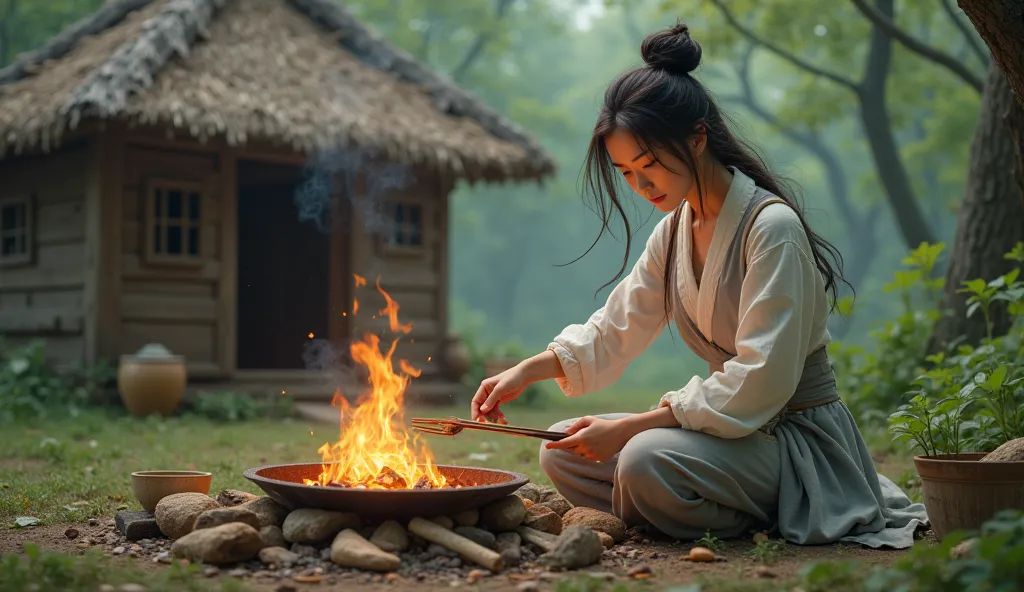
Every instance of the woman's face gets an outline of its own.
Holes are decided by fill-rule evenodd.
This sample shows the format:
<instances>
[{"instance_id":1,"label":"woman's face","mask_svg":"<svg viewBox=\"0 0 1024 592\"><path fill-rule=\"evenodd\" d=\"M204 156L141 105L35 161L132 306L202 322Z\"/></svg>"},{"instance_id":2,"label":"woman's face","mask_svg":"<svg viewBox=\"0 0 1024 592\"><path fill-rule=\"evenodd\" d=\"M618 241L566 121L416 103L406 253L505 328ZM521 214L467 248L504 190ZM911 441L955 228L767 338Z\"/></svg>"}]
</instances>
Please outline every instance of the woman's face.
<instances>
[{"instance_id":1,"label":"woman's face","mask_svg":"<svg viewBox=\"0 0 1024 592\"><path fill-rule=\"evenodd\" d=\"M688 197L697 195L693 178L686 164L669 153L662 151L656 151L657 157L640 146L631 132L620 127L605 137L605 146L614 166L618 169L633 190L652 204L661 212L666 213L673 211ZM689 143L696 142L699 148L702 136L699 136Z\"/></svg>"}]
</instances>

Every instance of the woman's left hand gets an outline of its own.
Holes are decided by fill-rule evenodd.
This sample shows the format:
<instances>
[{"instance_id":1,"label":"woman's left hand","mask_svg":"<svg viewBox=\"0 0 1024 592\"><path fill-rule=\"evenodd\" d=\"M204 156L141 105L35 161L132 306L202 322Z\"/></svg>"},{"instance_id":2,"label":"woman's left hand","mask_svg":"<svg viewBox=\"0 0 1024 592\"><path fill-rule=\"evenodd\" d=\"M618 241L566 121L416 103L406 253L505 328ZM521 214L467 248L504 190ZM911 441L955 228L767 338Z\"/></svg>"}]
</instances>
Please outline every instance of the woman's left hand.
<instances>
[{"instance_id":1,"label":"woman's left hand","mask_svg":"<svg viewBox=\"0 0 1024 592\"><path fill-rule=\"evenodd\" d=\"M597 461L607 461L620 451L634 434L629 424L620 420L609 420L589 416L579 419L565 431L571 435L559 441L550 442L545 445L549 449L563 449Z\"/></svg>"}]
</instances>

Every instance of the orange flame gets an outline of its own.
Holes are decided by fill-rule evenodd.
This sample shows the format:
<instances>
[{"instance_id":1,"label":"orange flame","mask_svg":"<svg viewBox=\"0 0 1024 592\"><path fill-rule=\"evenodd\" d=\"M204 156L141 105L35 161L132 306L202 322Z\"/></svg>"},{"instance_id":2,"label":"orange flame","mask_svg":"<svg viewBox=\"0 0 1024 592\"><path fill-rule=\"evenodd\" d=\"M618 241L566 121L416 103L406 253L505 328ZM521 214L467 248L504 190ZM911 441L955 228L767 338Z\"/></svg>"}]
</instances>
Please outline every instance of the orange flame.
<instances>
[{"instance_id":1,"label":"orange flame","mask_svg":"<svg viewBox=\"0 0 1024 592\"><path fill-rule=\"evenodd\" d=\"M404 392L410 380L422 374L405 359L398 360L398 372L394 369L393 357L398 341L396 337L385 353L380 350L380 337L369 333L361 341L352 344L350 349L353 360L368 369L370 389L352 409L340 392L336 392L332 404L339 408L341 421L340 437L336 443L326 443L318 449L324 463L321 473L316 480L305 480L306 485L354 487L374 489L443 488L447 482L434 465L432 454L424 444L417 451L404 426ZM379 314L388 316L391 331L409 334L412 325L398 322L398 304L381 288L378 278L376 288L384 297L386 305ZM357 286L366 284L365 279L355 275Z\"/></svg>"}]
</instances>

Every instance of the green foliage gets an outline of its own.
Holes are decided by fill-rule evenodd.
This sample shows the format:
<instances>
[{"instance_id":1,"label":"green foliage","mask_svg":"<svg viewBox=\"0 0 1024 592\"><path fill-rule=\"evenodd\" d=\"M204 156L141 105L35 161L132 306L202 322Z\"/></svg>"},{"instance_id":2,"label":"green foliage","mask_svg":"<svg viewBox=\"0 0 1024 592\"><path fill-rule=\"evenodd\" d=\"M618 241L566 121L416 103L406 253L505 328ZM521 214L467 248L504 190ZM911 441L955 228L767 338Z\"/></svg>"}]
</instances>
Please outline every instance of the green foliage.
<instances>
[{"instance_id":1,"label":"green foliage","mask_svg":"<svg viewBox=\"0 0 1024 592\"><path fill-rule=\"evenodd\" d=\"M898 295L901 307L899 315L868 333L873 341L873 349L839 343L830 344L830 356L843 371L837 373L838 387L858 421L866 425L878 425L884 421L889 412L908 400L907 393L914 381L923 372L928 342L934 325L940 316L938 308L942 292L944 279L936 276L936 269L945 245L941 243L931 245L923 243L902 260L904 268L895 272L893 280L883 287L885 293Z\"/></svg>"},{"instance_id":2,"label":"green foliage","mask_svg":"<svg viewBox=\"0 0 1024 592\"><path fill-rule=\"evenodd\" d=\"M694 543L698 546L704 547L714 552L719 553L723 552L726 548L726 544L715 536L711 535L709 530L706 529L705 536L698 540Z\"/></svg>"},{"instance_id":3,"label":"green foliage","mask_svg":"<svg viewBox=\"0 0 1024 592\"><path fill-rule=\"evenodd\" d=\"M294 416L293 399L287 396L259 395L251 393L219 392L202 393L190 400L186 400L184 413L220 422L234 422L249 421L260 418L278 418Z\"/></svg>"},{"instance_id":4,"label":"green foliage","mask_svg":"<svg viewBox=\"0 0 1024 592\"><path fill-rule=\"evenodd\" d=\"M950 356L943 352L927 357L931 367L917 378L908 393L912 398L891 415L889 421L896 440L908 442L927 455L954 454L969 450L988 451L1009 440L1024 436L1024 324L1019 322L1024 298L1024 283L1017 280L1021 272L1019 267L991 281L977 279L964 282L963 292L970 294L968 316L980 311L985 320L987 337L977 346L961 345ZM995 302L1003 302L1011 312L1012 324L1007 335L993 338L990 308ZM1024 248L1020 244L1005 257L1024 263Z\"/></svg>"},{"instance_id":5,"label":"green foliage","mask_svg":"<svg viewBox=\"0 0 1024 592\"><path fill-rule=\"evenodd\" d=\"M754 561L766 564L774 563L778 559L779 555L785 551L787 542L783 539L769 539L758 542L756 546L750 552L750 556Z\"/></svg>"},{"instance_id":6,"label":"green foliage","mask_svg":"<svg viewBox=\"0 0 1024 592\"><path fill-rule=\"evenodd\" d=\"M185 565L176 561L166 568L155 572L130 564L119 564L96 548L88 549L81 557L40 549L35 543L26 543L24 547L24 557L14 554L5 556L0 564L0 589L9 592L25 592L41 590L59 590L63 592L93 592L102 586L132 583L143 585L148 592L182 591L197 592L238 589L237 583L229 580L219 586L200 577L202 565Z\"/></svg>"},{"instance_id":7,"label":"green foliage","mask_svg":"<svg viewBox=\"0 0 1024 592\"><path fill-rule=\"evenodd\" d=\"M65 415L75 416L85 407L91 403L104 385L114 378L115 373L111 366L105 362L89 367L79 364L64 372L58 372L47 362L45 351L45 341L37 340L21 348L8 348L0 341L0 423L40 419Z\"/></svg>"},{"instance_id":8,"label":"green foliage","mask_svg":"<svg viewBox=\"0 0 1024 592\"><path fill-rule=\"evenodd\" d=\"M932 546L917 545L890 568L875 571L864 583L864 592L887 592L894 590L938 592L968 590L1018 590L1024 588L1024 571L1020 568L1024 560L1024 513L1018 510L1008 510L1000 513L983 525L978 540L971 547L965 557L951 558L951 550L969 537L969 533L961 532L946 536L940 544Z\"/></svg>"}]
</instances>

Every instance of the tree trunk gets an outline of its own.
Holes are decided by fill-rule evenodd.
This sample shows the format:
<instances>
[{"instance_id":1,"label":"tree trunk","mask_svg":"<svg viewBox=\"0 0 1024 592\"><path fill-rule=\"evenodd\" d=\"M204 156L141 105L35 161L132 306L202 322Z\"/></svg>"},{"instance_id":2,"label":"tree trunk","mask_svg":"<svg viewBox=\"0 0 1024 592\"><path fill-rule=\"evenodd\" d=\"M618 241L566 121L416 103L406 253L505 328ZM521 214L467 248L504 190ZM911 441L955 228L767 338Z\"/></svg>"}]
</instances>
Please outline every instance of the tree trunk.
<instances>
[{"instance_id":1,"label":"tree trunk","mask_svg":"<svg viewBox=\"0 0 1024 592\"><path fill-rule=\"evenodd\" d=\"M980 116L971 144L970 161L965 198L959 210L951 258L947 271L943 308L953 311L938 322L932 336L930 351L938 351L957 338L964 337L968 343L977 343L985 334L984 320L979 313L967 319L965 295L957 293L964 281L980 278L989 281L1011 270L1014 263L1002 258L1019 241L1024 240L1024 203L1020 200L1015 170L1020 143L1007 128L1006 119L1021 108L1006 78L993 60L989 67L982 99ZM993 306L993 335L1005 335L1009 320L1004 306Z\"/></svg>"},{"instance_id":2,"label":"tree trunk","mask_svg":"<svg viewBox=\"0 0 1024 592\"><path fill-rule=\"evenodd\" d=\"M893 135L893 126L887 110L885 88L891 66L892 38L878 27L873 27L871 35L865 76L859 91L861 117L865 132L880 179L889 196L896 222L909 249L914 249L923 242L934 243L934 236L924 217L917 201ZM889 19L893 19L893 0L880 0L876 2L876 9Z\"/></svg>"},{"instance_id":3,"label":"tree trunk","mask_svg":"<svg viewBox=\"0 0 1024 592\"><path fill-rule=\"evenodd\" d=\"M1017 100L1018 106L1024 105L1024 3L1020 0L958 0L958 4L971 21L991 52L992 58L1006 78ZM1017 181L1020 197L1024 202L1024 149L1021 144L1024 139L1024 108L1019 108L1008 119L1007 124L1016 138L1016 153Z\"/></svg>"}]
</instances>

